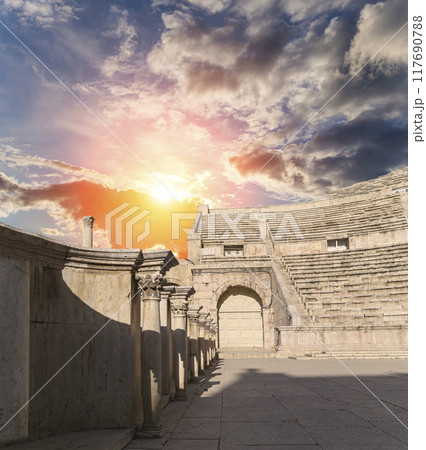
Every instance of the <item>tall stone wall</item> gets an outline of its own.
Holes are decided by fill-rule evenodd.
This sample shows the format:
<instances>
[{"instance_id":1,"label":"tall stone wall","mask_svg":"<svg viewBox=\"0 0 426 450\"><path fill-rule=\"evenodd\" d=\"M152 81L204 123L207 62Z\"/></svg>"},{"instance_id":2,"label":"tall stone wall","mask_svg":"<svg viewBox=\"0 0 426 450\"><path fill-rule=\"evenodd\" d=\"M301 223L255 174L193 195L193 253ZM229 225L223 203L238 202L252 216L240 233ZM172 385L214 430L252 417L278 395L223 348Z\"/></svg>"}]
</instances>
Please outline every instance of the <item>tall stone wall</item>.
<instances>
[{"instance_id":1,"label":"tall stone wall","mask_svg":"<svg viewBox=\"0 0 426 450\"><path fill-rule=\"evenodd\" d=\"M65 267L62 271L39 263L33 263L31 273L30 354L31 358L30 389L32 395L62 366L67 365L30 403L29 436L93 428L115 428L131 426L133 418L129 407L132 403L132 376L130 316L131 272L90 271ZM81 347L95 335L109 321L107 325L80 351Z\"/></svg>"},{"instance_id":2,"label":"tall stone wall","mask_svg":"<svg viewBox=\"0 0 426 450\"><path fill-rule=\"evenodd\" d=\"M159 251L88 249L71 247L5 226L0 224L0 425L4 424L24 405L28 403L4 429L0 435L0 444L19 440L84 429L129 427L142 424L141 347L141 298L137 291L135 276L164 272L177 263L170 251Z\"/></svg>"},{"instance_id":3,"label":"tall stone wall","mask_svg":"<svg viewBox=\"0 0 426 450\"><path fill-rule=\"evenodd\" d=\"M0 405L0 423L4 425L26 402L29 395L29 372L30 350L29 345L30 341L29 320L30 276L30 265L29 261L9 257L0 254L0 384L1 388ZM17 417L8 424L0 434L0 443L23 438L28 435L28 408L25 408Z\"/></svg>"}]
</instances>

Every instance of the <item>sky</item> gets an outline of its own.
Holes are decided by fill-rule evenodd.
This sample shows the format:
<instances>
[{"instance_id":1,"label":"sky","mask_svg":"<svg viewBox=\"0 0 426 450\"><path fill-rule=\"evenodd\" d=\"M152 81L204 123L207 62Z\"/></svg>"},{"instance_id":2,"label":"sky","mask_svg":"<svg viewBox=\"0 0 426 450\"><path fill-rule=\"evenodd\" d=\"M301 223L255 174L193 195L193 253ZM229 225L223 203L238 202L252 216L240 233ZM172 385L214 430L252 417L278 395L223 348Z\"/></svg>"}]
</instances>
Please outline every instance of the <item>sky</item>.
<instances>
[{"instance_id":1,"label":"sky","mask_svg":"<svg viewBox=\"0 0 426 450\"><path fill-rule=\"evenodd\" d=\"M180 257L187 257L185 228L189 227L199 204L209 204L213 207L256 206L306 201L323 197L332 189L370 179L407 165L407 29L399 30L407 20L407 1L317 0L185 0L122 1L0 0L0 211L0 222L78 246L82 243L81 217L94 215L95 247L169 248ZM134 230L125 236L125 224L133 219Z\"/></svg>"}]
</instances>

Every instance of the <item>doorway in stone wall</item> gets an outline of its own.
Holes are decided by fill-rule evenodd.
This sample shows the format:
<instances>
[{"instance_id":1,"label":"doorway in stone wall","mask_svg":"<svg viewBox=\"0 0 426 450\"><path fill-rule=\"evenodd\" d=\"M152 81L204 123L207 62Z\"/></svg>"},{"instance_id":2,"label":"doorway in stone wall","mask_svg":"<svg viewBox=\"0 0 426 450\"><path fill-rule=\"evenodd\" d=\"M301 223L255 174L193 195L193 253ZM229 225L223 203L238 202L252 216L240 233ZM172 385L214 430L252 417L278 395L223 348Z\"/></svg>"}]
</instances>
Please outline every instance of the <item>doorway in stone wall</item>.
<instances>
[{"instance_id":1,"label":"doorway in stone wall","mask_svg":"<svg viewBox=\"0 0 426 450\"><path fill-rule=\"evenodd\" d=\"M218 304L219 348L263 348L263 325L261 303L259 296L252 290L246 287L240 286L235 286L228 289L220 298Z\"/></svg>"}]
</instances>

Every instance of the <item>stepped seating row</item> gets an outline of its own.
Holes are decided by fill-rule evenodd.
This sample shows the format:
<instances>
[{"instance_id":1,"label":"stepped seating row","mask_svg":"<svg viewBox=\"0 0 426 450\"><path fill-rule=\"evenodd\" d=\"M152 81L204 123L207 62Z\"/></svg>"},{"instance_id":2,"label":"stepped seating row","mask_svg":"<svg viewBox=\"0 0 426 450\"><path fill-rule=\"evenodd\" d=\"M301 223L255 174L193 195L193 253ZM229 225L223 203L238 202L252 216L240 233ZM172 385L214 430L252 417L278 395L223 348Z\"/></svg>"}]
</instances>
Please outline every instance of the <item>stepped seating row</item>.
<instances>
[{"instance_id":1,"label":"stepped seating row","mask_svg":"<svg viewBox=\"0 0 426 450\"><path fill-rule=\"evenodd\" d=\"M265 216L271 236L275 241L288 242L323 239L328 235L335 233L365 234L369 233L399 230L407 228L406 213L399 194L395 194L373 200L362 200L343 203L336 205L298 209L286 212L276 211L274 217ZM246 242L263 242L265 237L261 232L258 220L246 212L241 220L235 224L241 234L236 233L226 220L222 213L213 213L208 216L211 220L204 218L199 225L198 230L201 234L201 237L205 242L230 239L240 239ZM238 214L229 214L229 220L235 221Z\"/></svg>"},{"instance_id":2,"label":"stepped seating row","mask_svg":"<svg viewBox=\"0 0 426 450\"><path fill-rule=\"evenodd\" d=\"M353 250L305 255L290 255L282 258L283 270L287 271L313 322L317 324L368 324L391 323L403 324L407 323L408 307L408 246L404 244L373 249Z\"/></svg>"},{"instance_id":3,"label":"stepped seating row","mask_svg":"<svg viewBox=\"0 0 426 450\"><path fill-rule=\"evenodd\" d=\"M399 193L375 200L365 200L349 202L337 205L311 208L291 211L291 213L301 233L295 233L290 221L284 230L279 228L285 219L285 212L277 213L276 218L268 220L268 225L274 240L287 242L296 241L301 239L308 240L321 239L333 233L367 234L377 231L390 231L407 228L406 214Z\"/></svg>"},{"instance_id":4,"label":"stepped seating row","mask_svg":"<svg viewBox=\"0 0 426 450\"><path fill-rule=\"evenodd\" d=\"M245 265L245 264L252 265L255 263L263 263L272 261L270 256L243 256L245 255L237 256L232 255L228 256L205 256L201 255L201 261L204 263L215 263L220 264L233 262L234 263Z\"/></svg>"},{"instance_id":5,"label":"stepped seating row","mask_svg":"<svg viewBox=\"0 0 426 450\"><path fill-rule=\"evenodd\" d=\"M397 188L407 186L408 180L408 171L407 167L402 169L396 170L388 174L369 181L358 183L345 188L340 189L330 192L329 196L334 197L340 197L352 195L357 195L389 187Z\"/></svg>"},{"instance_id":6,"label":"stepped seating row","mask_svg":"<svg viewBox=\"0 0 426 450\"><path fill-rule=\"evenodd\" d=\"M204 242L231 239L240 239L245 241L243 242L263 242L265 237L261 235L258 221L247 214L239 221L235 222L238 214L226 214L226 216L219 213L208 215L209 219L203 218L199 226L199 231ZM232 228L226 220L225 217L234 222L239 231L240 229L241 235Z\"/></svg>"}]
</instances>

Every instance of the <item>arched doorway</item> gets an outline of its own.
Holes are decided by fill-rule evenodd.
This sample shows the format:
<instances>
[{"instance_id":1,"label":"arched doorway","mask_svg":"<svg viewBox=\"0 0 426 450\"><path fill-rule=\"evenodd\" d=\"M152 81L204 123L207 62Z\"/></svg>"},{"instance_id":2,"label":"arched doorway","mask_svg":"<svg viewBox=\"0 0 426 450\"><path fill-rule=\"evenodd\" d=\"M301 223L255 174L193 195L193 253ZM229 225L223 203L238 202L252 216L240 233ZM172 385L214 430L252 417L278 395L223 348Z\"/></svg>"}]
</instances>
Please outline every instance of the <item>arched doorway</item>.
<instances>
[{"instance_id":1,"label":"arched doorway","mask_svg":"<svg viewBox=\"0 0 426 450\"><path fill-rule=\"evenodd\" d=\"M239 348L243 347L254 348L263 348L263 325L261 303L260 299L256 293L247 287L240 286L236 286L228 289L220 298L218 304L219 345L222 348Z\"/></svg>"}]
</instances>

